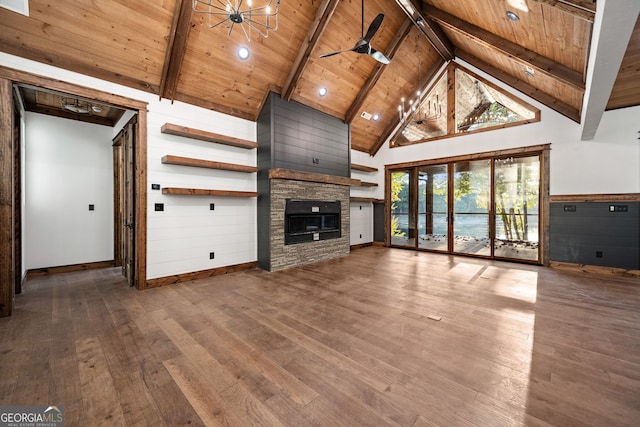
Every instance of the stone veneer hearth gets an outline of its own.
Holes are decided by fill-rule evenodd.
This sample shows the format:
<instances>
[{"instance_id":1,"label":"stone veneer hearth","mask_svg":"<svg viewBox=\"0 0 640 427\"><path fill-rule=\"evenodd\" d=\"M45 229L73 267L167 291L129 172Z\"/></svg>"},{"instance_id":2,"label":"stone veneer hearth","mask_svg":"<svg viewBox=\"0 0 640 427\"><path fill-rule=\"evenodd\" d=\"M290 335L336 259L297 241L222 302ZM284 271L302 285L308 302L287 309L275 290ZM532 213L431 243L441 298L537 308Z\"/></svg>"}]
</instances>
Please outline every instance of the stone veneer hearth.
<instances>
[{"instance_id":1,"label":"stone veneer hearth","mask_svg":"<svg viewBox=\"0 0 640 427\"><path fill-rule=\"evenodd\" d=\"M350 186L313 182L308 182L283 179L270 179L270 186L270 267L270 271L275 271L306 264L349 255L350 247L350 207L349 202ZM285 211L286 199L322 200L341 201L341 238L285 245Z\"/></svg>"}]
</instances>

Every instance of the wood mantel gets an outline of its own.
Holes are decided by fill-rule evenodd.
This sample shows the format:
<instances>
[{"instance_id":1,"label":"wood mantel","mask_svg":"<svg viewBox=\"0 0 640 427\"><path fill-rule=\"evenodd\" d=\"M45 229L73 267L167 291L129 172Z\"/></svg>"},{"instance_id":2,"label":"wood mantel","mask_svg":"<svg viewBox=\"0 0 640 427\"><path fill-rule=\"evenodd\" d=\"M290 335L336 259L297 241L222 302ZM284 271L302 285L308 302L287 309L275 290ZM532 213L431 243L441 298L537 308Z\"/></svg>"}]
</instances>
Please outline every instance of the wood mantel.
<instances>
[{"instance_id":1,"label":"wood mantel","mask_svg":"<svg viewBox=\"0 0 640 427\"><path fill-rule=\"evenodd\" d=\"M350 186L361 186L361 180L346 177L299 171L276 168L276 169L269 169L269 179L283 179L301 181Z\"/></svg>"}]
</instances>

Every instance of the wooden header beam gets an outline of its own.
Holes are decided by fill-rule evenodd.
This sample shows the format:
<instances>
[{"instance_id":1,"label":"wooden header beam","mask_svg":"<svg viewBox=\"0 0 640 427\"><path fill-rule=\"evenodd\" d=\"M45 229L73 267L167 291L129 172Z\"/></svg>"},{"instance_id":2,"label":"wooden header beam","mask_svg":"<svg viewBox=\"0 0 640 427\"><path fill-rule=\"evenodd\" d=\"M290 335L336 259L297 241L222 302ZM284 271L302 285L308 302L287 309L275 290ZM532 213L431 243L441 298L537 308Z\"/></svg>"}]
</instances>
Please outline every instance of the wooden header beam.
<instances>
[{"instance_id":1,"label":"wooden header beam","mask_svg":"<svg viewBox=\"0 0 640 427\"><path fill-rule=\"evenodd\" d=\"M169 99L173 101L176 93L180 71L185 54L188 37L191 26L190 25L191 19L193 12L191 0L179 0L176 5L176 11L172 25L169 41L164 63L159 90L160 97Z\"/></svg>"},{"instance_id":2,"label":"wooden header beam","mask_svg":"<svg viewBox=\"0 0 640 427\"><path fill-rule=\"evenodd\" d=\"M314 21L308 31L295 59L288 76L283 86L282 93L282 99L289 101L292 97L298 81L309 61L310 56L317 44L338 4L340 0L324 0L319 7Z\"/></svg>"},{"instance_id":3,"label":"wooden header beam","mask_svg":"<svg viewBox=\"0 0 640 427\"><path fill-rule=\"evenodd\" d=\"M403 10L411 20L426 37L442 58L446 61L450 61L454 59L454 49L453 45L438 25L434 25L424 14L423 10L415 4L413 0L396 0L396 2Z\"/></svg>"}]
</instances>

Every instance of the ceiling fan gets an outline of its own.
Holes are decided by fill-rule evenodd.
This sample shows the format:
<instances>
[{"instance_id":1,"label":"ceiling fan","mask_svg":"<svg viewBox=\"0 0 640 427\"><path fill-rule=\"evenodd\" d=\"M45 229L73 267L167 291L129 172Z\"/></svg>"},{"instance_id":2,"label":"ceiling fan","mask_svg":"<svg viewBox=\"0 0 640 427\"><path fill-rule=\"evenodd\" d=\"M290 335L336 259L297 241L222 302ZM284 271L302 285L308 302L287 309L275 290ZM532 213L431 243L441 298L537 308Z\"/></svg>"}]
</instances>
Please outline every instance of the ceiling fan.
<instances>
[{"instance_id":1,"label":"ceiling fan","mask_svg":"<svg viewBox=\"0 0 640 427\"><path fill-rule=\"evenodd\" d=\"M342 53L352 51L361 54L367 54L383 64L389 64L390 60L382 53L378 51L371 46L370 42L378 30L384 18L384 14L381 13L376 16L369 26L369 27L365 35L364 31L364 0L362 2L362 17L361 21L362 31L362 35L357 41L353 47L349 49L327 53L320 56L322 58L328 57Z\"/></svg>"}]
</instances>

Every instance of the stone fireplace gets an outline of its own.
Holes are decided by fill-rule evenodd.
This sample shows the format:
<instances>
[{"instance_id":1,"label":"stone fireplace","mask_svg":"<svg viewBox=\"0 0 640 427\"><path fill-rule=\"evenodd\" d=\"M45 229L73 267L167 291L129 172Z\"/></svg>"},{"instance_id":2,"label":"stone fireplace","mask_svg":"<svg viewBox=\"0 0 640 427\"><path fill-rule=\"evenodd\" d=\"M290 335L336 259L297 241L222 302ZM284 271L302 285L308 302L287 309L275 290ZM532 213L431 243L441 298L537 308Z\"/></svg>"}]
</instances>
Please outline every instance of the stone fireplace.
<instances>
[{"instance_id":1,"label":"stone fireplace","mask_svg":"<svg viewBox=\"0 0 640 427\"><path fill-rule=\"evenodd\" d=\"M342 185L300 181L285 179L271 179L270 184L271 189L268 260L259 258L260 267L271 271L275 271L296 266L348 255L350 250L349 186ZM314 240L293 244L285 244L285 212L287 199L307 199L312 196L316 200L339 201L341 210L340 217L340 237L326 240Z\"/></svg>"}]
</instances>

